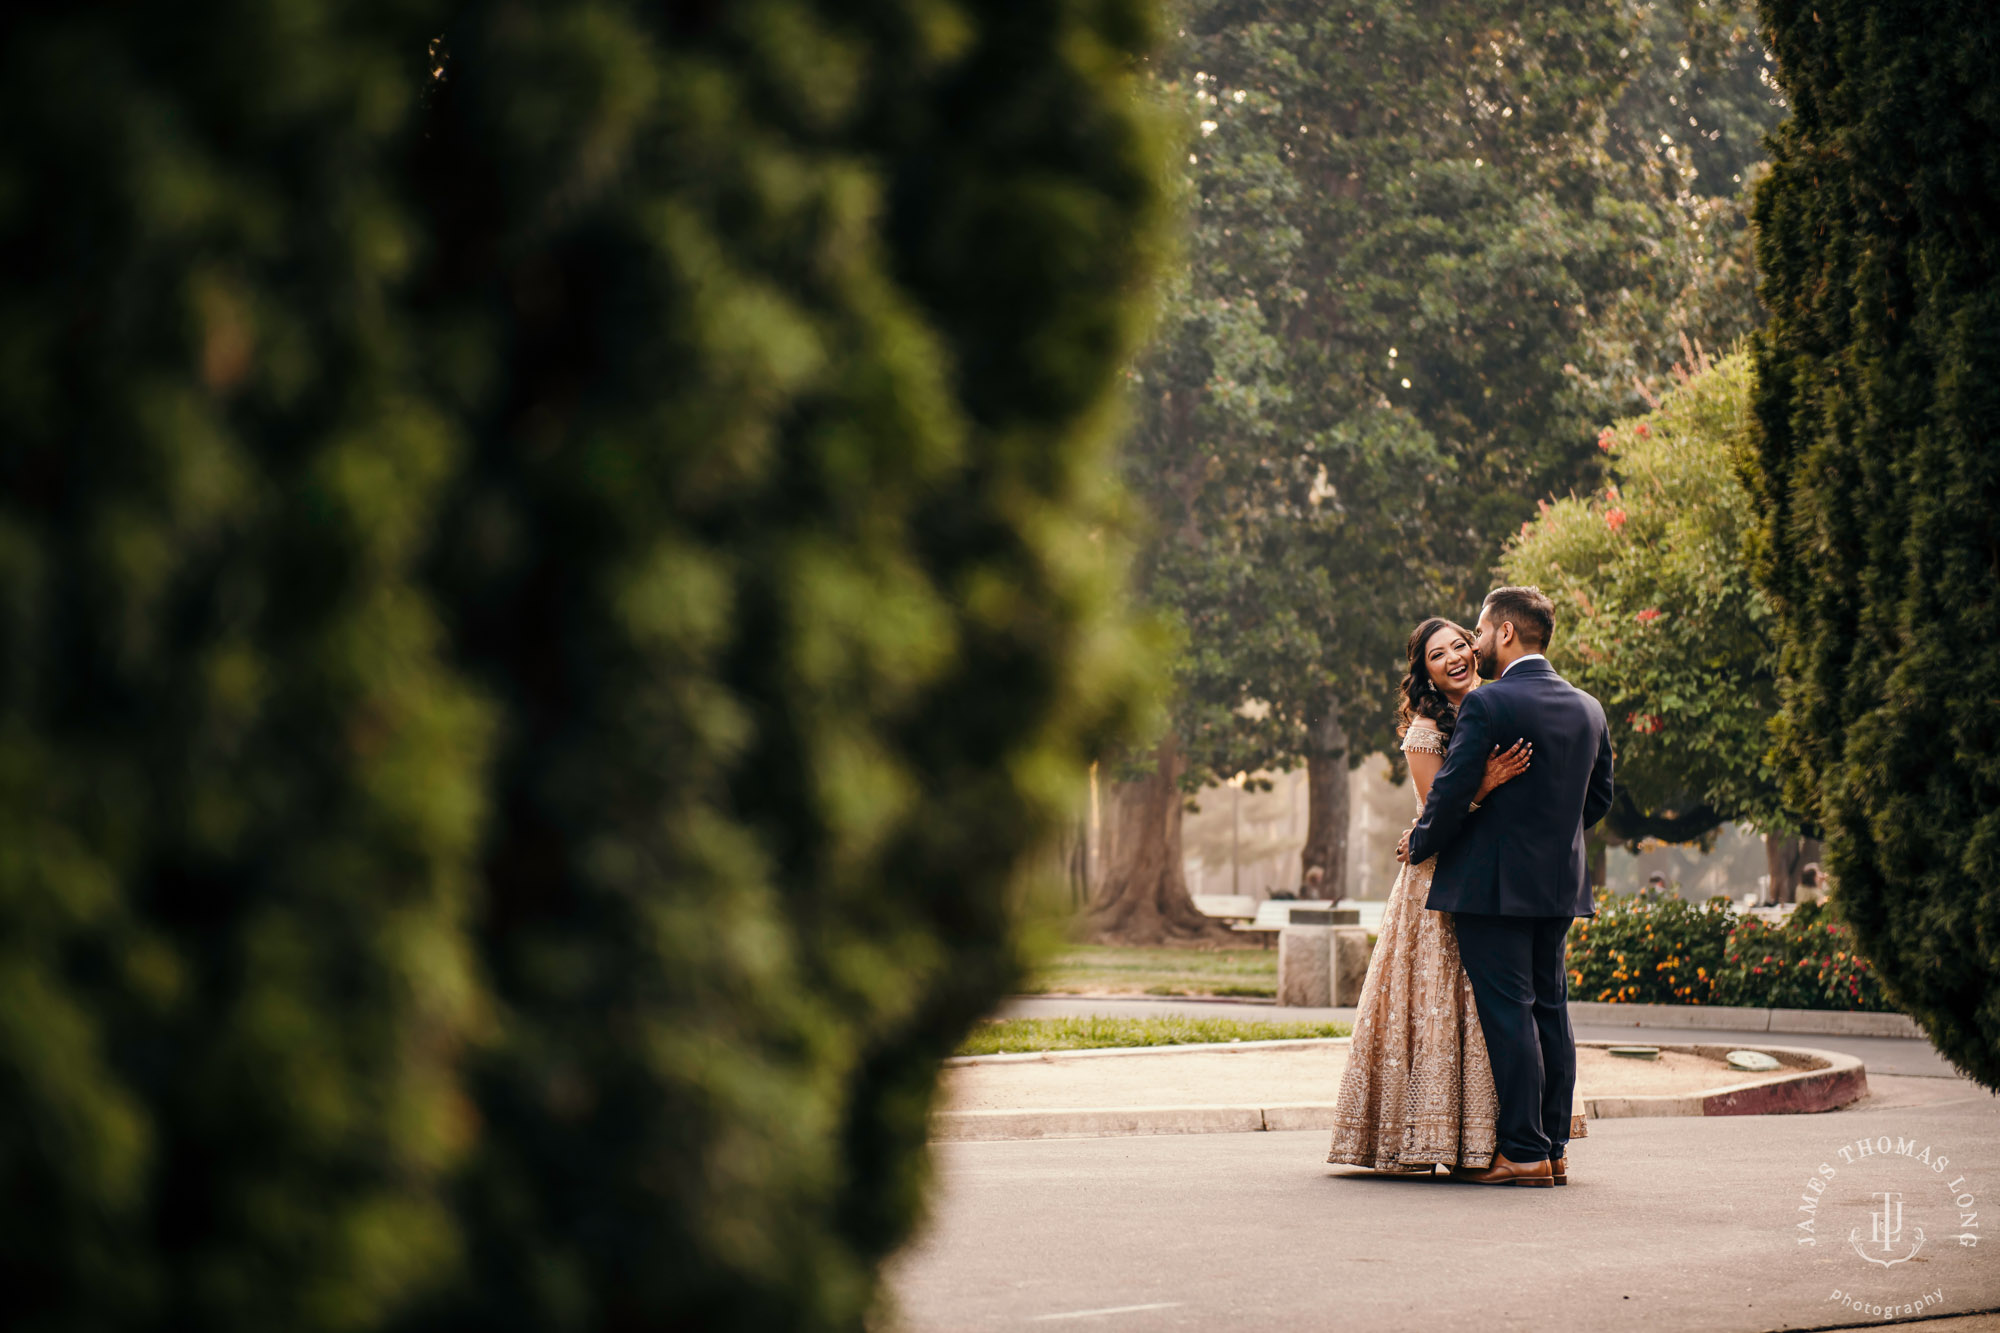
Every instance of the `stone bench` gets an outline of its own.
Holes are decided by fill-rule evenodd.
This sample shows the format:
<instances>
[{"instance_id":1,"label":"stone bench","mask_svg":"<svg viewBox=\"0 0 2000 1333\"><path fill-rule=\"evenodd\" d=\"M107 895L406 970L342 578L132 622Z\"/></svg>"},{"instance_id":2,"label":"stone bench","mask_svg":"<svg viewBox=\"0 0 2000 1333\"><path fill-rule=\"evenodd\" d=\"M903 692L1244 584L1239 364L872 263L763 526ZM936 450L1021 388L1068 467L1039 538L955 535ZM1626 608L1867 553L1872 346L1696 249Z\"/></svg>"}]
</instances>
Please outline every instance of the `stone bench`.
<instances>
[{"instance_id":1,"label":"stone bench","mask_svg":"<svg viewBox=\"0 0 2000 1333\"><path fill-rule=\"evenodd\" d=\"M1197 909L1209 917L1234 922L1238 921L1249 922L1255 919L1258 909L1257 901L1250 895L1215 895L1197 894L1192 896Z\"/></svg>"},{"instance_id":2,"label":"stone bench","mask_svg":"<svg viewBox=\"0 0 2000 1333\"><path fill-rule=\"evenodd\" d=\"M1359 914L1356 909L1336 907L1323 901L1284 899L1270 899L1259 905L1254 920L1232 926L1237 932L1256 936L1268 946L1286 929L1294 925L1330 926L1359 924Z\"/></svg>"}]
</instances>

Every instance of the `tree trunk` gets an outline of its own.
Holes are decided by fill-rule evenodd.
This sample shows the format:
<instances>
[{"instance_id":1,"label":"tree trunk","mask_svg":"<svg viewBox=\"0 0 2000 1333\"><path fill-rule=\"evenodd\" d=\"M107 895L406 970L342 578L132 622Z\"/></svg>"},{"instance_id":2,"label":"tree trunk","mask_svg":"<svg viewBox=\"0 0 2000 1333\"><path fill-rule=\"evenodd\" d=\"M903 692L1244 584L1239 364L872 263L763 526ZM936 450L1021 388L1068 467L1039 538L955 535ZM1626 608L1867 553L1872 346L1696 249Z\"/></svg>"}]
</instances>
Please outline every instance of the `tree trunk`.
<instances>
[{"instance_id":1,"label":"tree trunk","mask_svg":"<svg viewBox=\"0 0 2000 1333\"><path fill-rule=\"evenodd\" d=\"M1153 772L1139 781L1109 783L1106 792L1100 861L1102 886L1086 920L1086 935L1095 942L1137 944L1177 942L1233 943L1241 939L1224 925L1203 914L1194 906L1184 878L1181 835L1183 800L1178 784L1184 765L1175 739L1170 736L1157 748Z\"/></svg>"},{"instance_id":2,"label":"tree trunk","mask_svg":"<svg viewBox=\"0 0 2000 1333\"><path fill-rule=\"evenodd\" d=\"M1315 867L1321 871L1313 896L1336 902L1344 896L1347 879L1350 811L1348 742L1340 723L1337 703L1329 701L1309 730L1307 755L1308 817L1305 843L1301 855L1301 879L1304 884Z\"/></svg>"},{"instance_id":3,"label":"tree trunk","mask_svg":"<svg viewBox=\"0 0 2000 1333\"><path fill-rule=\"evenodd\" d=\"M1586 846L1588 878L1593 890L1602 890L1606 885L1608 877L1608 844L1594 831L1586 833Z\"/></svg>"},{"instance_id":4,"label":"tree trunk","mask_svg":"<svg viewBox=\"0 0 2000 1333\"><path fill-rule=\"evenodd\" d=\"M1818 840L1789 834L1766 834L1765 845L1769 885L1765 901L1772 903L1795 903L1800 872L1806 865L1821 860L1822 846Z\"/></svg>"},{"instance_id":5,"label":"tree trunk","mask_svg":"<svg viewBox=\"0 0 2000 1333\"><path fill-rule=\"evenodd\" d=\"M1091 894L1090 877L1090 812L1086 809L1077 816L1065 822L1058 836L1056 849L1061 865L1061 873L1067 884L1071 910L1081 910L1089 903Z\"/></svg>"}]
</instances>

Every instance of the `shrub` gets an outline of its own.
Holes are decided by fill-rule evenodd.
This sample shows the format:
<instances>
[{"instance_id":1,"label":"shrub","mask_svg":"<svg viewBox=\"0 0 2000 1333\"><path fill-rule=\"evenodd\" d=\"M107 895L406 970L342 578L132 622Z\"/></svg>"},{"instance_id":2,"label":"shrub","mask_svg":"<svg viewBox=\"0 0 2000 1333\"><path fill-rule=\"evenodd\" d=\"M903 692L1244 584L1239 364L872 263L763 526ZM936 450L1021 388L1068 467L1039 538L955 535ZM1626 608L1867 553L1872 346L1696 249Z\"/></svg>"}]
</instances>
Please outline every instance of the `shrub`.
<instances>
[{"instance_id":1,"label":"shrub","mask_svg":"<svg viewBox=\"0 0 2000 1333\"><path fill-rule=\"evenodd\" d=\"M1656 897L1650 894L1623 896L1599 892L1597 917L1577 922L1570 935L1568 959L1573 999L1619 1003L1714 1004L1715 979L1724 967L1726 942L1735 918L1726 900L1714 899L1697 906L1676 897Z\"/></svg>"},{"instance_id":2,"label":"shrub","mask_svg":"<svg viewBox=\"0 0 2000 1333\"><path fill-rule=\"evenodd\" d=\"M1753 918L1739 921L1729 934L1727 962L1716 1003L1757 1007L1888 1012L1895 1011L1872 964L1855 952L1854 932L1821 903L1802 904L1778 927Z\"/></svg>"},{"instance_id":3,"label":"shrub","mask_svg":"<svg viewBox=\"0 0 2000 1333\"><path fill-rule=\"evenodd\" d=\"M1616 1003L1711 1004L1765 1008L1894 1011L1872 965L1856 953L1853 932L1822 904L1803 904L1779 925L1740 915L1720 896L1698 905L1649 893L1621 896L1600 893L1598 917L1577 923L1570 934L1568 960L1572 999Z\"/></svg>"}]
</instances>

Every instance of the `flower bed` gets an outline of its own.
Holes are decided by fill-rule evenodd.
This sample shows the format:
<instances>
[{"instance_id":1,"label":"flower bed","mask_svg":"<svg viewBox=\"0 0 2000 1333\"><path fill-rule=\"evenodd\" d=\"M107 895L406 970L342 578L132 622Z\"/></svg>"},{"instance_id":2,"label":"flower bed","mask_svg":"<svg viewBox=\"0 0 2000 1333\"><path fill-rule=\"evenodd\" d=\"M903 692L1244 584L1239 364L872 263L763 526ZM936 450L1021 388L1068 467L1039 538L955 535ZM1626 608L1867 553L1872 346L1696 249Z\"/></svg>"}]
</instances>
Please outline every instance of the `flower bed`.
<instances>
[{"instance_id":1,"label":"flower bed","mask_svg":"<svg viewBox=\"0 0 2000 1333\"><path fill-rule=\"evenodd\" d=\"M1855 953L1851 932L1823 904L1803 904L1779 926L1739 914L1725 898L1697 905L1672 897L1644 893L1630 896L1599 894L1597 918L1579 922L1569 935L1568 958L1572 999L1619 1003L1707 1004L1751 1007L1888 1012L1895 1010L1869 963Z\"/></svg>"}]
</instances>

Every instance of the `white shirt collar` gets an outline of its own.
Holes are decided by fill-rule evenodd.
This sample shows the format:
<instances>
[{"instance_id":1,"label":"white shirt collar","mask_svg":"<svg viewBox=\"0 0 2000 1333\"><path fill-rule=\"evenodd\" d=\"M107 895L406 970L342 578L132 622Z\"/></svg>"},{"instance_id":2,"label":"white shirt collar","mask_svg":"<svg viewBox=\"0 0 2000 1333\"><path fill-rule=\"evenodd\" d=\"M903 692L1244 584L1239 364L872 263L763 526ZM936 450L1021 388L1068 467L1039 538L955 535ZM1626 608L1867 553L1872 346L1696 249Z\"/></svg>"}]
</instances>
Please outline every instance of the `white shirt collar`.
<instances>
[{"instance_id":1,"label":"white shirt collar","mask_svg":"<svg viewBox=\"0 0 2000 1333\"><path fill-rule=\"evenodd\" d=\"M1532 660L1547 660L1544 654L1537 652L1525 654L1516 659L1500 672L1501 678L1514 668L1524 662Z\"/></svg>"}]
</instances>

